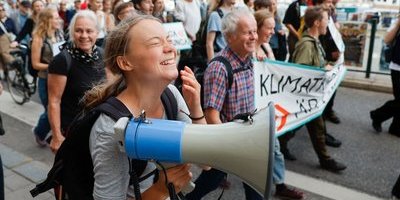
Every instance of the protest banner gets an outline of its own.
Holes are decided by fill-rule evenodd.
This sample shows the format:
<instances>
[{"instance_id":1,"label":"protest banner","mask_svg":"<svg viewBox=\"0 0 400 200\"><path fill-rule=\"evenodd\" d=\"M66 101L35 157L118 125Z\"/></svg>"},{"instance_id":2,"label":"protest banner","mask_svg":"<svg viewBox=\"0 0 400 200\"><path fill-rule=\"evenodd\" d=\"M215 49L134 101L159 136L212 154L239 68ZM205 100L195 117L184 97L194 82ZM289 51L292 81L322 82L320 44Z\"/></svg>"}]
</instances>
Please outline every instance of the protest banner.
<instances>
[{"instance_id":1,"label":"protest banner","mask_svg":"<svg viewBox=\"0 0 400 200\"><path fill-rule=\"evenodd\" d=\"M182 50L191 49L191 45L192 45L191 41L188 37L184 28L182 22L175 22L173 23L163 23L163 26L165 30L168 34L173 44L177 50Z\"/></svg>"},{"instance_id":2,"label":"protest banner","mask_svg":"<svg viewBox=\"0 0 400 200\"><path fill-rule=\"evenodd\" d=\"M255 99L255 105L258 110L267 106L270 101L274 102L275 107L277 135L281 135L289 131L299 127L322 114L323 110L344 77L346 70L342 63L344 57L342 56L339 63L332 70L328 71L319 68L283 62L266 60L262 62L254 62Z\"/></svg>"}]
</instances>

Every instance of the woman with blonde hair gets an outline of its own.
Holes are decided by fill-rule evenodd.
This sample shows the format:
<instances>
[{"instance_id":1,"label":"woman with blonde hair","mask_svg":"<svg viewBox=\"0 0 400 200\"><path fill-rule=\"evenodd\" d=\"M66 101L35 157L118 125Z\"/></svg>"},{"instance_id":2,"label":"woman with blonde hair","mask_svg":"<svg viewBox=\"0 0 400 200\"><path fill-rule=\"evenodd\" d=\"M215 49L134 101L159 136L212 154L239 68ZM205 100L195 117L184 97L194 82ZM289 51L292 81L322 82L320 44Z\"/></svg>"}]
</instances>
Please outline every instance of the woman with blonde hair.
<instances>
[{"instance_id":1,"label":"woman with blonde hair","mask_svg":"<svg viewBox=\"0 0 400 200\"><path fill-rule=\"evenodd\" d=\"M206 124L200 101L200 85L196 80L192 71L187 67L179 73L183 81L183 98L175 86L169 84L179 75L176 65L177 52L159 20L150 15L138 15L121 22L108 36L105 47L105 64L109 70L115 77L107 82L94 88L85 95L84 102L86 106L85 110L93 108L110 98L114 99L119 102L135 117L140 116L142 110L146 110L146 116L152 118L167 119L166 110L161 100L162 92L168 90L177 101L178 112L176 118L187 123ZM115 134L113 128L115 121L106 114L101 114L92 127L90 135L89 144L94 170L94 184L93 195L94 199L126 200L132 198L133 190L129 185L129 161L125 152L121 152L118 147L118 141L114 138ZM153 176L141 182L142 200L164 200L168 198L168 190L165 184L165 174L161 172L157 181L153 183ZM166 175L170 183L175 187L175 191L180 192L191 180L190 164L181 164L166 170ZM151 163L147 163L145 172L153 171L156 167Z\"/></svg>"},{"instance_id":2,"label":"woman with blonde hair","mask_svg":"<svg viewBox=\"0 0 400 200\"><path fill-rule=\"evenodd\" d=\"M50 129L47 112L48 99L47 84L47 75L48 67L53 58L53 53L52 48L53 44L61 42L64 40L63 35L61 30L61 25L59 16L57 10L53 8L46 8L39 14L38 18L37 23L33 32L32 47L33 50L31 54L32 67L38 71L38 91L41 102L44 108L44 111L40 117L36 126L33 130L37 143L41 146L46 146L47 144L45 141L47 135Z\"/></svg>"}]
</instances>

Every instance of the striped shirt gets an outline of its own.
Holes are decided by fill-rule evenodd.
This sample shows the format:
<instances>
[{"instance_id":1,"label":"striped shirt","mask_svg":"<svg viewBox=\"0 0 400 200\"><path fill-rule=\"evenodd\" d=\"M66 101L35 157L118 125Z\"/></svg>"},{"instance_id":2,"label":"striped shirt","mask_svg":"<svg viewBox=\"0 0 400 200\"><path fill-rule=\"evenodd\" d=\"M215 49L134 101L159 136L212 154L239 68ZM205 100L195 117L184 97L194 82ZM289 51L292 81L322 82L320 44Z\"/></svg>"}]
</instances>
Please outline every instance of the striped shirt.
<instances>
[{"instance_id":1,"label":"striped shirt","mask_svg":"<svg viewBox=\"0 0 400 200\"><path fill-rule=\"evenodd\" d=\"M254 84L253 65L251 61L251 57L249 56L244 60L240 59L237 54L232 51L228 46L216 56L222 56L230 62L233 70L242 68L246 68L249 70L244 70L233 74L233 82L230 89L228 91L228 77L226 69L222 62L216 61L209 63L209 64L204 74L204 82L203 86L204 90L204 108L214 108L220 112L221 121L224 123L232 120L234 116L244 113L253 112L255 108L254 103Z\"/></svg>"}]
</instances>

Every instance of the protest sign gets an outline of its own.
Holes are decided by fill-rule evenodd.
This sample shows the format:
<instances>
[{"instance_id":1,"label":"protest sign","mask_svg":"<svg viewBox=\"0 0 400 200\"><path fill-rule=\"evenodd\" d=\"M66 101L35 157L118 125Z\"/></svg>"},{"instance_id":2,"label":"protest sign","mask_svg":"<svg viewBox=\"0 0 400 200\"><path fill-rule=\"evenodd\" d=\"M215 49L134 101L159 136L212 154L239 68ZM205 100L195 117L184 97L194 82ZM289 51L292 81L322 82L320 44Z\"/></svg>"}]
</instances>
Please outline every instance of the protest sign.
<instances>
[{"instance_id":1,"label":"protest sign","mask_svg":"<svg viewBox=\"0 0 400 200\"><path fill-rule=\"evenodd\" d=\"M336 46L341 53L343 53L345 50L345 46L342 37L333 20L331 16L329 19L328 26L328 28L333 39L336 45Z\"/></svg>"},{"instance_id":2,"label":"protest sign","mask_svg":"<svg viewBox=\"0 0 400 200\"><path fill-rule=\"evenodd\" d=\"M299 127L322 114L323 110L344 77L346 70L342 63L344 57L341 57L339 64L335 65L331 71L327 71L314 67L275 61L254 62L255 99L255 103L257 110L267 106L270 101L274 102L275 107L277 135L281 135L289 131Z\"/></svg>"},{"instance_id":3,"label":"protest sign","mask_svg":"<svg viewBox=\"0 0 400 200\"><path fill-rule=\"evenodd\" d=\"M192 45L191 41L187 36L186 32L183 26L182 22L177 22L173 23L163 23L163 26L165 30L168 34L173 44L177 50L180 50L191 49L191 45Z\"/></svg>"}]
</instances>

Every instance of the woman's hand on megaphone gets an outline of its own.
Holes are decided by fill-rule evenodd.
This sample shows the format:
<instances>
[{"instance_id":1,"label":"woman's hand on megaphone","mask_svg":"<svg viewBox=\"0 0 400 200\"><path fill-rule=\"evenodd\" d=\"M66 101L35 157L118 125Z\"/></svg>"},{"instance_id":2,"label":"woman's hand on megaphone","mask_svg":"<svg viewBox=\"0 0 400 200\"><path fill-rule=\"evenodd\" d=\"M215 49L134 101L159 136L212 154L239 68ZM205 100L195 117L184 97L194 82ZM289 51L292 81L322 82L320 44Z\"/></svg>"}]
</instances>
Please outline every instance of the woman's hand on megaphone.
<instances>
[{"instance_id":1,"label":"woman's hand on megaphone","mask_svg":"<svg viewBox=\"0 0 400 200\"><path fill-rule=\"evenodd\" d=\"M167 175L168 182L173 184L177 193L179 192L188 185L192 178L191 166L190 164L180 164L182 165L177 165L168 169L166 169L166 177ZM168 190L165 183L166 179L165 175L161 170L159 179L156 183L156 184L160 191L165 191L167 195L168 194Z\"/></svg>"}]
</instances>

